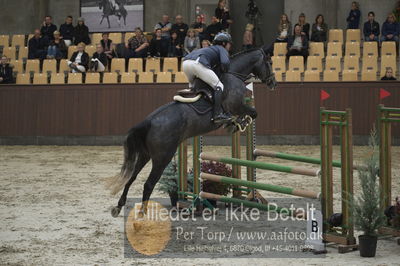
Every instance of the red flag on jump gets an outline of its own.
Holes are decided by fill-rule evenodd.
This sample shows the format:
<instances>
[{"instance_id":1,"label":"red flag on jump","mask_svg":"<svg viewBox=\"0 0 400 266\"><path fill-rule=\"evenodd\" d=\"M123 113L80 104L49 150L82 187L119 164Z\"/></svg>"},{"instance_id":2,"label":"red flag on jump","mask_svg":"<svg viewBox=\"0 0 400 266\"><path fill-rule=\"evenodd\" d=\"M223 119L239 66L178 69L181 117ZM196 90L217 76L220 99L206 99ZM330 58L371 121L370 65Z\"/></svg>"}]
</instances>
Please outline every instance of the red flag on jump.
<instances>
[{"instance_id":1,"label":"red flag on jump","mask_svg":"<svg viewBox=\"0 0 400 266\"><path fill-rule=\"evenodd\" d=\"M380 99L383 99L391 95L391 93L387 91L386 90L381 88L380 91Z\"/></svg>"},{"instance_id":2,"label":"red flag on jump","mask_svg":"<svg viewBox=\"0 0 400 266\"><path fill-rule=\"evenodd\" d=\"M321 102L329 98L330 97L330 93L329 95L325 90L321 90L320 98Z\"/></svg>"}]
</instances>

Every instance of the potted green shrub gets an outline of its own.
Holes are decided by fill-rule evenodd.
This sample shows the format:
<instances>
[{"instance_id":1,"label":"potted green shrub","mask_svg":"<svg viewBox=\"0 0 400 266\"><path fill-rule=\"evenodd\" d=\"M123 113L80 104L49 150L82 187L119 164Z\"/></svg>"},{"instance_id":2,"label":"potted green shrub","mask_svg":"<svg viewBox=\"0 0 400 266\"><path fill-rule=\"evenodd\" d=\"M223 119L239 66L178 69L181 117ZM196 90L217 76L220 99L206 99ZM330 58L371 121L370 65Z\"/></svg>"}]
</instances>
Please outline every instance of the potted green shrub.
<instances>
[{"instance_id":1,"label":"potted green shrub","mask_svg":"<svg viewBox=\"0 0 400 266\"><path fill-rule=\"evenodd\" d=\"M380 189L378 184L379 166L379 148L377 144L376 131L373 130L370 137L369 144L372 150L371 152L365 160L365 168L358 170L360 180L361 190L360 194L353 198L350 203L354 224L357 230L363 231L363 235L359 235L359 244L360 256L365 257L374 257L376 252L377 240L377 230L385 224L386 219L380 203Z\"/></svg>"}]
</instances>

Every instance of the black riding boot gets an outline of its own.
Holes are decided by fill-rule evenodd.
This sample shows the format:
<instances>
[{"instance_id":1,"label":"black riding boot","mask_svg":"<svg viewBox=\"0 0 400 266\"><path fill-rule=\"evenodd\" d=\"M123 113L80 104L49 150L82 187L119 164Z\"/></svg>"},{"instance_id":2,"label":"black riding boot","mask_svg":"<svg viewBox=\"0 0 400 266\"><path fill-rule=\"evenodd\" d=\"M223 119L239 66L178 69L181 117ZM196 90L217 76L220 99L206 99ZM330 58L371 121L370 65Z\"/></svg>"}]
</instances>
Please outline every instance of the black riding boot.
<instances>
[{"instance_id":1,"label":"black riding boot","mask_svg":"<svg viewBox=\"0 0 400 266\"><path fill-rule=\"evenodd\" d=\"M214 99L213 116L212 121L215 123L219 124L226 123L230 121L231 117L227 115L223 112L222 105L222 93L223 93L220 87L217 87L215 91L214 92Z\"/></svg>"}]
</instances>

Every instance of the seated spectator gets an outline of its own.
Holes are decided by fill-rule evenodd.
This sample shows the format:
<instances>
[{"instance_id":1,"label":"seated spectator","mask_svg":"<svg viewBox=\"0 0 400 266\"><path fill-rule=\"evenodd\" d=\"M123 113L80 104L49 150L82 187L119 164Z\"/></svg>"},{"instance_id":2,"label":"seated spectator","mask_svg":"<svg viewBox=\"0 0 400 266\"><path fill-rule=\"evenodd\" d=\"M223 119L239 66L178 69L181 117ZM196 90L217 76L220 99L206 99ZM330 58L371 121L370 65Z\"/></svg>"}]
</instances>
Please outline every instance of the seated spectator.
<instances>
[{"instance_id":1,"label":"seated spectator","mask_svg":"<svg viewBox=\"0 0 400 266\"><path fill-rule=\"evenodd\" d=\"M5 56L4 55L1 57L0 68L0 84L7 84L14 83L13 72L13 68L9 63L9 59Z\"/></svg>"},{"instance_id":2,"label":"seated spectator","mask_svg":"<svg viewBox=\"0 0 400 266\"><path fill-rule=\"evenodd\" d=\"M41 33L39 29L34 30L34 35L28 42L28 59L41 59L41 60L45 58L47 53L46 48L45 40L42 38Z\"/></svg>"},{"instance_id":3,"label":"seated spectator","mask_svg":"<svg viewBox=\"0 0 400 266\"><path fill-rule=\"evenodd\" d=\"M296 25L294 31L294 35L289 36L288 41L287 47L288 49L287 57L294 56L303 56L305 62L308 56L308 40L306 36L301 34L301 25Z\"/></svg>"},{"instance_id":4,"label":"seated spectator","mask_svg":"<svg viewBox=\"0 0 400 266\"><path fill-rule=\"evenodd\" d=\"M60 26L60 33L67 47L69 47L73 42L74 31L73 20L72 16L67 16L65 20L65 23Z\"/></svg>"},{"instance_id":5,"label":"seated spectator","mask_svg":"<svg viewBox=\"0 0 400 266\"><path fill-rule=\"evenodd\" d=\"M126 48L128 48L128 58L133 58L146 57L148 52L148 48L149 44L147 39L143 34L142 30L139 27L135 29L135 32L136 36L132 37L128 40L128 45L127 43Z\"/></svg>"},{"instance_id":6,"label":"seated spectator","mask_svg":"<svg viewBox=\"0 0 400 266\"><path fill-rule=\"evenodd\" d=\"M247 24L245 30L244 34L243 35L243 48L244 50L251 49L254 47L254 39L253 35L254 25L252 24Z\"/></svg>"},{"instance_id":7,"label":"seated spectator","mask_svg":"<svg viewBox=\"0 0 400 266\"><path fill-rule=\"evenodd\" d=\"M200 48L200 40L198 36L196 36L196 31L195 33L194 29L189 29L187 33L187 35L184 42L184 55L186 55L195 50Z\"/></svg>"},{"instance_id":8,"label":"seated spectator","mask_svg":"<svg viewBox=\"0 0 400 266\"><path fill-rule=\"evenodd\" d=\"M310 28L310 24L306 22L306 18L304 13L302 13L299 15L299 19L298 22L295 26L299 25L300 27L301 25L301 34L306 36L309 41L310 35L309 37Z\"/></svg>"},{"instance_id":9,"label":"seated spectator","mask_svg":"<svg viewBox=\"0 0 400 266\"><path fill-rule=\"evenodd\" d=\"M168 57L181 57L182 55L182 46L179 41L178 36L176 32L171 32L171 38L168 51Z\"/></svg>"},{"instance_id":10,"label":"seated spectator","mask_svg":"<svg viewBox=\"0 0 400 266\"><path fill-rule=\"evenodd\" d=\"M346 20L348 24L347 25L347 29L359 29L359 23L360 21L361 13L359 9L359 3L354 1L353 3L352 1L352 6L348 16Z\"/></svg>"},{"instance_id":11,"label":"seated spectator","mask_svg":"<svg viewBox=\"0 0 400 266\"><path fill-rule=\"evenodd\" d=\"M102 35L102 40L100 40L100 43L102 47L104 52L109 60L111 60L113 57L112 41L113 40L109 39L109 33L105 32Z\"/></svg>"},{"instance_id":12,"label":"seated spectator","mask_svg":"<svg viewBox=\"0 0 400 266\"><path fill-rule=\"evenodd\" d=\"M183 23L183 18L181 15L177 15L175 19L175 21L176 23L172 25L171 31L175 31L177 33L179 42L182 46L184 43L185 37L187 36L188 26L187 24Z\"/></svg>"},{"instance_id":13,"label":"seated spectator","mask_svg":"<svg viewBox=\"0 0 400 266\"><path fill-rule=\"evenodd\" d=\"M394 16L392 13L388 15L387 20L383 23L382 28L381 42L382 41L395 41L397 44L399 40L399 33L400 33L399 29L399 25L396 21Z\"/></svg>"},{"instance_id":14,"label":"seated spectator","mask_svg":"<svg viewBox=\"0 0 400 266\"><path fill-rule=\"evenodd\" d=\"M162 37L168 39L170 39L170 31L172 27L172 23L169 22L169 16L167 15L163 15L162 17L162 21L157 23L154 28L154 30L159 29L161 29L162 33Z\"/></svg>"},{"instance_id":15,"label":"seated spectator","mask_svg":"<svg viewBox=\"0 0 400 266\"><path fill-rule=\"evenodd\" d=\"M211 42L213 41L216 34L222 31L222 27L218 20L214 15L211 19L211 24L208 26L207 27L205 33L205 38Z\"/></svg>"},{"instance_id":16,"label":"seated spectator","mask_svg":"<svg viewBox=\"0 0 400 266\"><path fill-rule=\"evenodd\" d=\"M91 41L89 37L89 30L87 26L85 25L84 20L83 18L78 18L78 24L75 26L74 31L74 44L76 45L82 42L87 45L91 43Z\"/></svg>"},{"instance_id":17,"label":"seated spectator","mask_svg":"<svg viewBox=\"0 0 400 266\"><path fill-rule=\"evenodd\" d=\"M104 72L105 69L108 63L108 59L106 54L105 53L101 44L97 44L96 47L96 51L93 55L90 64L90 70L94 71L95 72Z\"/></svg>"},{"instance_id":18,"label":"seated spectator","mask_svg":"<svg viewBox=\"0 0 400 266\"><path fill-rule=\"evenodd\" d=\"M325 24L323 15L320 14L316 17L315 22L312 26L311 39L311 41L316 42L325 42L327 41L327 37L328 27L326 23Z\"/></svg>"},{"instance_id":19,"label":"seated spectator","mask_svg":"<svg viewBox=\"0 0 400 266\"><path fill-rule=\"evenodd\" d=\"M396 80L396 79L393 75L393 69L391 67L387 67L386 70L385 75L380 79L383 80Z\"/></svg>"},{"instance_id":20,"label":"seated spectator","mask_svg":"<svg viewBox=\"0 0 400 266\"><path fill-rule=\"evenodd\" d=\"M364 23L363 32L365 41L379 41L380 29L379 23L374 20L375 16L374 11L373 13L372 11L368 13L368 21Z\"/></svg>"},{"instance_id":21,"label":"seated spectator","mask_svg":"<svg viewBox=\"0 0 400 266\"><path fill-rule=\"evenodd\" d=\"M267 50L267 51L265 52L271 56L273 55L274 45L275 42L287 42L291 32L291 24L289 20L288 21L288 17L286 14L282 14L280 20L280 22L278 26L278 35L274 42L273 42Z\"/></svg>"},{"instance_id":22,"label":"seated spectator","mask_svg":"<svg viewBox=\"0 0 400 266\"><path fill-rule=\"evenodd\" d=\"M206 24L202 22L202 17L201 15L197 15L196 17L196 21L191 25L191 28L194 29L197 35L200 39L201 42L205 37L204 35L206 28Z\"/></svg>"},{"instance_id":23,"label":"seated spectator","mask_svg":"<svg viewBox=\"0 0 400 266\"><path fill-rule=\"evenodd\" d=\"M53 35L54 35L54 41L53 39L48 47L47 54L47 58L50 59L59 59L66 58L67 56L67 47L63 39L62 39L59 31L55 31Z\"/></svg>"},{"instance_id":24,"label":"seated spectator","mask_svg":"<svg viewBox=\"0 0 400 266\"><path fill-rule=\"evenodd\" d=\"M229 27L233 22L230 16L229 10L226 7L226 0L219 0L217 8L215 10L215 16L219 21L223 30L227 30Z\"/></svg>"},{"instance_id":25,"label":"seated spectator","mask_svg":"<svg viewBox=\"0 0 400 266\"><path fill-rule=\"evenodd\" d=\"M44 19L44 21L40 30L42 36L48 45L49 42L54 39L53 33L57 30L57 26L53 24L52 23L52 17L50 16L46 16Z\"/></svg>"},{"instance_id":26,"label":"seated spectator","mask_svg":"<svg viewBox=\"0 0 400 266\"><path fill-rule=\"evenodd\" d=\"M89 56L85 51L85 44L82 42L77 45L77 51L73 53L73 54L68 62L67 62L73 73L77 72L81 73L85 72L88 68L89 60Z\"/></svg>"},{"instance_id":27,"label":"seated spectator","mask_svg":"<svg viewBox=\"0 0 400 266\"><path fill-rule=\"evenodd\" d=\"M201 48L203 48L208 47L212 45L211 42L206 39L204 39L201 43Z\"/></svg>"},{"instance_id":28,"label":"seated spectator","mask_svg":"<svg viewBox=\"0 0 400 266\"><path fill-rule=\"evenodd\" d=\"M166 57L168 54L169 43L167 39L163 38L162 37L162 32L160 28L158 29L156 29L155 34L150 43L149 51L151 56L154 57Z\"/></svg>"}]
</instances>

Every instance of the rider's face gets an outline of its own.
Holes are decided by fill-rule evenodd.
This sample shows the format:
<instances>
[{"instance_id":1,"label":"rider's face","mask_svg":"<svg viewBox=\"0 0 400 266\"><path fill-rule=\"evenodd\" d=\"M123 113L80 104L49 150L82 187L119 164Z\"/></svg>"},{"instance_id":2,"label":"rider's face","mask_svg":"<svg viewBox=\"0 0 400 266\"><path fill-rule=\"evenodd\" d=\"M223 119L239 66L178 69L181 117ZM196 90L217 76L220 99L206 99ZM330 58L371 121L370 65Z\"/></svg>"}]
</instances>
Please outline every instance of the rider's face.
<instances>
[{"instance_id":1,"label":"rider's face","mask_svg":"<svg viewBox=\"0 0 400 266\"><path fill-rule=\"evenodd\" d=\"M231 43L228 43L225 45L225 48L228 52L231 48Z\"/></svg>"}]
</instances>

